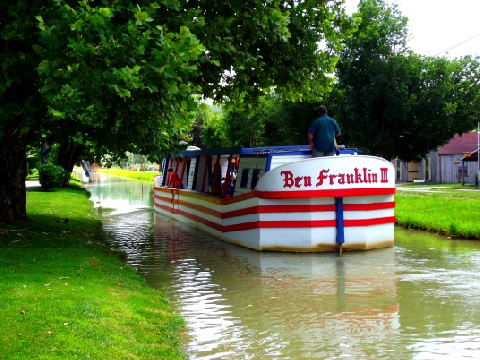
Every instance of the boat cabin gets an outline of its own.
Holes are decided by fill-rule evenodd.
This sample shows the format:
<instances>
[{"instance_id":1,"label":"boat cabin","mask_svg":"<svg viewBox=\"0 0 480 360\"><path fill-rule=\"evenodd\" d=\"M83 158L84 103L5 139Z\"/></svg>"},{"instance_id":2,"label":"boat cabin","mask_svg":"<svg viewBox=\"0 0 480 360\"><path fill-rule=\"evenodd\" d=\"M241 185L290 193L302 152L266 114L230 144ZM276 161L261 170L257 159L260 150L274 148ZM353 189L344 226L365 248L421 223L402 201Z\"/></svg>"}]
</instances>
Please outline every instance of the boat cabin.
<instances>
[{"instance_id":1,"label":"boat cabin","mask_svg":"<svg viewBox=\"0 0 480 360\"><path fill-rule=\"evenodd\" d=\"M246 193L255 188L260 178L269 171L284 164L311 158L311 151L307 145L299 145L297 146L283 146L248 148L241 146L222 149L200 150L185 150L179 155L168 158L163 164L163 174L160 186L166 186L169 167L180 177L181 188L221 197L226 197ZM356 148L339 148L340 154L356 155L360 153Z\"/></svg>"}]
</instances>

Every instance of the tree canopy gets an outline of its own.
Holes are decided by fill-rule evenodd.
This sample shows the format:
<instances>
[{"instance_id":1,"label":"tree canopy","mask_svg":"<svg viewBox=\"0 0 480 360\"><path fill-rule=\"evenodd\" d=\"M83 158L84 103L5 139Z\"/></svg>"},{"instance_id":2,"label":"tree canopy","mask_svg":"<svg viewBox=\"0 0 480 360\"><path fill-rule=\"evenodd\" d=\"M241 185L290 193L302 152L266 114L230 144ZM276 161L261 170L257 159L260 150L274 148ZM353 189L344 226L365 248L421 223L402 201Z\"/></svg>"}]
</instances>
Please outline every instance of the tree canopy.
<instances>
[{"instance_id":1,"label":"tree canopy","mask_svg":"<svg viewBox=\"0 0 480 360\"><path fill-rule=\"evenodd\" d=\"M317 96L331 84L328 74L332 72L337 59L334 53L338 48L341 38L351 30L351 23L343 9L341 0L262 1L178 0L140 0L133 3L127 0L110 1L104 0L20 0L1 3L0 43L3 50L1 56L3 69L0 84L0 135L6 175L0 184L1 219L12 220L25 218L25 153L27 144L40 143L43 135L59 145L59 163L69 171L80 157L99 157L108 154L118 158L127 151L154 156L172 149L191 127L196 101L202 95L237 104L261 100L262 96L272 92L289 99L305 99ZM323 50L318 47L319 42L325 44Z\"/></svg>"},{"instance_id":2,"label":"tree canopy","mask_svg":"<svg viewBox=\"0 0 480 360\"><path fill-rule=\"evenodd\" d=\"M108 153L120 156L127 151L145 154L153 154L171 149L191 125L197 98L201 95L231 102L256 101L273 90L288 98L315 96L328 85L330 80L326 75L333 70L336 59L331 50L319 51L317 42L325 41L333 47L338 46L342 32L347 32L349 23L338 2L304 0L288 2L278 1L215 1L183 2L167 0L161 2L143 1L134 6L130 1L118 1L111 5L106 1L84 1L77 4L59 1L50 10L37 17L41 35L39 44L35 48L41 60L38 69L42 85L40 90L46 100L52 122L68 123L68 132L61 126L48 126L57 133L62 144L66 142L85 147L98 156Z\"/></svg>"},{"instance_id":3,"label":"tree canopy","mask_svg":"<svg viewBox=\"0 0 480 360\"><path fill-rule=\"evenodd\" d=\"M357 16L361 21L357 35L347 38L337 67L338 83L336 89L339 102L338 120L343 124L342 133L348 143L360 148L368 153L381 156L387 159L398 158L407 161L416 160L447 142L456 133L460 134L470 131L474 128L479 115L480 90L478 82L479 61L471 58L451 60L445 58L423 57L409 52L406 46L406 20L394 5L389 5L383 0L361 0Z\"/></svg>"},{"instance_id":4,"label":"tree canopy","mask_svg":"<svg viewBox=\"0 0 480 360\"><path fill-rule=\"evenodd\" d=\"M317 102L286 102L281 99L269 100L247 111L234 109L226 113L222 122L216 122L215 133L217 138L221 135L232 146L235 140L246 146L293 144L305 143L307 128L316 115L313 110L322 102L327 105L329 112L341 125L342 133L339 143L356 147L369 154L381 156L389 160L397 158L407 161L415 161L449 141L457 133L462 134L475 128L480 114L479 59L468 57L452 60L444 58L419 56L409 51L406 45L408 33L407 20L396 7L383 0L361 0L358 13L353 16L359 31L344 38L339 62L336 68L337 82L332 84L332 92L326 91L316 98ZM234 140L230 134L235 134Z\"/></svg>"}]
</instances>

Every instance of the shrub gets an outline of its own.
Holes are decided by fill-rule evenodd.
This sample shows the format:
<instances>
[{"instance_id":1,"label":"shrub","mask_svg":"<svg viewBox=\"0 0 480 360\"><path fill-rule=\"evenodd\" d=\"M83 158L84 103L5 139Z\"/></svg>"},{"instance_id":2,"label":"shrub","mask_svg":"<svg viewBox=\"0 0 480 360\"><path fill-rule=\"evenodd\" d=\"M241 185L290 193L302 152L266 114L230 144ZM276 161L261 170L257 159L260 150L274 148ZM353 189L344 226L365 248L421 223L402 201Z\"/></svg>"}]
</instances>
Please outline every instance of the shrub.
<instances>
[{"instance_id":1,"label":"shrub","mask_svg":"<svg viewBox=\"0 0 480 360\"><path fill-rule=\"evenodd\" d=\"M67 184L70 178L70 174L61 167L50 163L40 165L38 168L39 176L39 181L41 185L44 189L49 189L62 186Z\"/></svg>"}]
</instances>

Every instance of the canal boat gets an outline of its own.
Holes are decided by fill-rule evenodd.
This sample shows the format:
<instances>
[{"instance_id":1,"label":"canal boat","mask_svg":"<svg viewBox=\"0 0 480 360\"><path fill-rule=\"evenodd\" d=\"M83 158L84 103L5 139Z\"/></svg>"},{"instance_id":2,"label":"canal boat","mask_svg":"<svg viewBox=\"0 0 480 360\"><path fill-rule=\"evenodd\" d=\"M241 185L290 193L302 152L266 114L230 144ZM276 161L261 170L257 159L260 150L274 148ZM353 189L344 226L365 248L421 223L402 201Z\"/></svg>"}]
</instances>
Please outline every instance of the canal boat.
<instances>
[{"instance_id":1,"label":"canal boat","mask_svg":"<svg viewBox=\"0 0 480 360\"><path fill-rule=\"evenodd\" d=\"M248 148L240 147L213 150L187 149L177 156L172 156L164 161L161 175L156 176L154 182L154 211L185 223L222 240L248 248L260 250L303 252L315 252L365 250L392 246L394 241L395 178L393 165L385 159L361 154L357 149L340 148L337 156L312 158L308 145ZM169 174L173 174L180 179L180 187L169 187Z\"/></svg>"}]
</instances>

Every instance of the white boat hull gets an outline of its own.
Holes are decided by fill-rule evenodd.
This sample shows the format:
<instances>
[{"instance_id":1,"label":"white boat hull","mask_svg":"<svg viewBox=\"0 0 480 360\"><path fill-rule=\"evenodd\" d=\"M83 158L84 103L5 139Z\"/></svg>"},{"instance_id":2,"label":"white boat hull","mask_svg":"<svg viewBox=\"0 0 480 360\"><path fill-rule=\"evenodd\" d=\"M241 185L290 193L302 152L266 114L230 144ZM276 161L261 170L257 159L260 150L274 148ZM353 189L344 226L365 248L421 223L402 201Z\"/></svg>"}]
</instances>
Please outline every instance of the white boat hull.
<instances>
[{"instance_id":1,"label":"white boat hull","mask_svg":"<svg viewBox=\"0 0 480 360\"><path fill-rule=\"evenodd\" d=\"M394 241L394 198L395 188L392 164L382 159L369 156L360 155L310 159L280 166L266 173L260 180L254 190L240 195L226 198L219 198L195 191L154 186L155 211L188 224L225 241L249 248L260 250L307 252L319 252L345 250L365 250L392 246Z\"/></svg>"}]
</instances>

